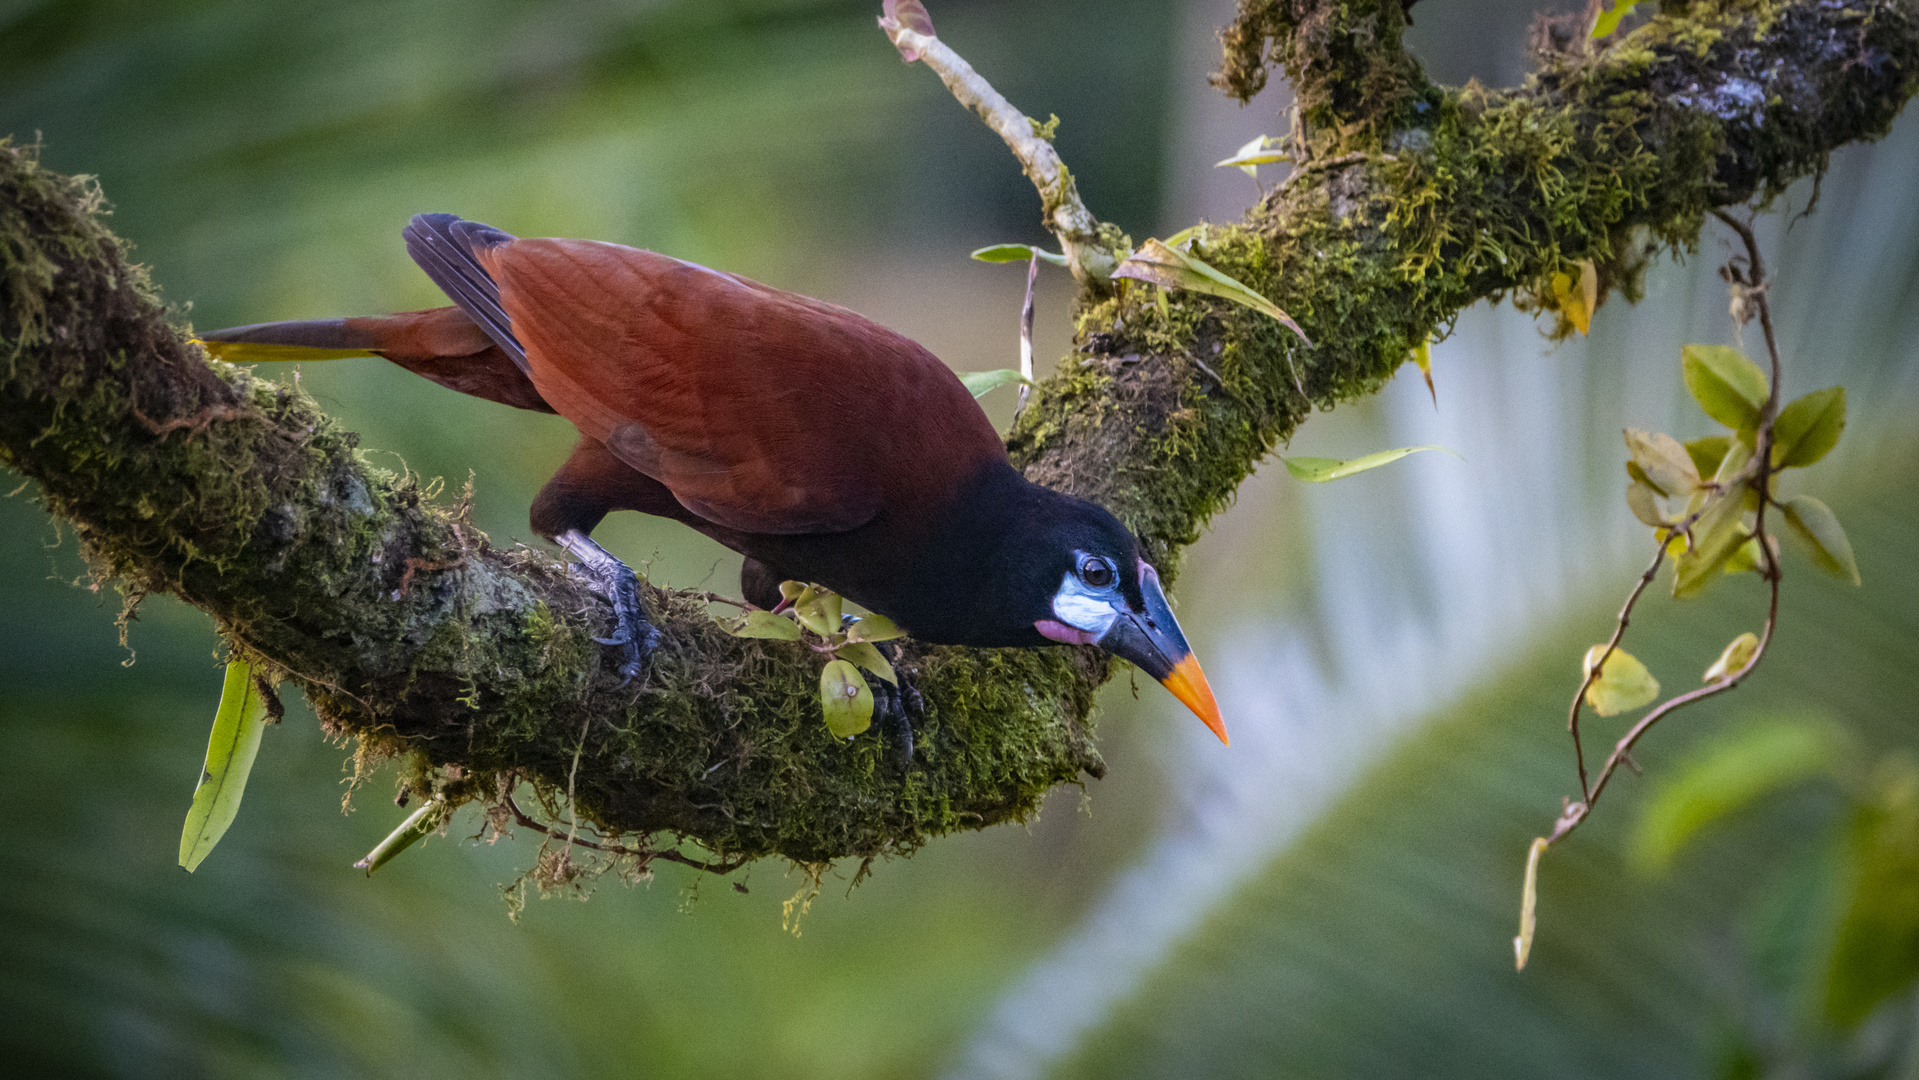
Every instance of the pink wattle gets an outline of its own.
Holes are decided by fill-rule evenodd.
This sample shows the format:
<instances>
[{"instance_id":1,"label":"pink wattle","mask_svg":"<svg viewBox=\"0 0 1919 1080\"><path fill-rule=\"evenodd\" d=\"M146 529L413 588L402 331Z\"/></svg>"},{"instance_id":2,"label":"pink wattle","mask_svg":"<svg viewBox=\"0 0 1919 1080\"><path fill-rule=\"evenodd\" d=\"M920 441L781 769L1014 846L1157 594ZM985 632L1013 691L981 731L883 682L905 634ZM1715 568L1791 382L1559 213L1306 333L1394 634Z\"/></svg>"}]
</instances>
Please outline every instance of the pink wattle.
<instances>
[{"instance_id":1,"label":"pink wattle","mask_svg":"<svg viewBox=\"0 0 1919 1080\"><path fill-rule=\"evenodd\" d=\"M1067 644L1095 645L1097 640L1091 632L1067 625L1055 620L1041 620L1034 623L1036 630L1048 639Z\"/></svg>"}]
</instances>

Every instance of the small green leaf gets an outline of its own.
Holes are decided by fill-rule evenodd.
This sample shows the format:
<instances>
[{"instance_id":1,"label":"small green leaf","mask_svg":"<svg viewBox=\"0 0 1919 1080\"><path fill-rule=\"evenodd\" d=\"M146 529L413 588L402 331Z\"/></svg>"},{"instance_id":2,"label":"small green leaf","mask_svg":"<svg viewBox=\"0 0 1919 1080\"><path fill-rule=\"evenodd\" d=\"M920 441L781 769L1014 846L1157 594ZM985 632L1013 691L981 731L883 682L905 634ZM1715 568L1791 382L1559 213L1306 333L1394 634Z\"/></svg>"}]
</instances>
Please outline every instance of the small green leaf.
<instances>
[{"instance_id":1,"label":"small green leaf","mask_svg":"<svg viewBox=\"0 0 1919 1080\"><path fill-rule=\"evenodd\" d=\"M1699 594L1750 535L1745 528L1742 519L1746 491L1728 491L1713 499L1692 528L1693 545L1675 559L1674 597L1688 598Z\"/></svg>"},{"instance_id":2,"label":"small green leaf","mask_svg":"<svg viewBox=\"0 0 1919 1080\"><path fill-rule=\"evenodd\" d=\"M227 663L222 694L209 740L201 780L194 793L180 841L179 865L192 873L224 835L235 818L266 727L269 707L247 661L236 659Z\"/></svg>"},{"instance_id":3,"label":"small green leaf","mask_svg":"<svg viewBox=\"0 0 1919 1080\"><path fill-rule=\"evenodd\" d=\"M1313 483L1323 483L1344 478L1391 463L1416 452L1435 450L1458 456L1444 447L1435 445L1423 445L1378 452L1349 460L1309 457L1281 458L1289 473L1298 480Z\"/></svg>"},{"instance_id":4,"label":"small green leaf","mask_svg":"<svg viewBox=\"0 0 1919 1080\"><path fill-rule=\"evenodd\" d=\"M1753 632L1746 632L1733 639L1705 672L1702 681L1709 684L1722 679L1742 669L1757 651L1760 639Z\"/></svg>"},{"instance_id":5,"label":"small green leaf","mask_svg":"<svg viewBox=\"0 0 1919 1080\"><path fill-rule=\"evenodd\" d=\"M1759 411L1769 396L1767 377L1761 369L1736 349L1725 346L1692 344L1682 349L1682 374L1688 390L1708 416L1739 433L1742 440L1749 441L1757 427Z\"/></svg>"},{"instance_id":6,"label":"small green leaf","mask_svg":"<svg viewBox=\"0 0 1919 1080\"><path fill-rule=\"evenodd\" d=\"M1540 858L1549 846L1549 841L1541 837L1534 839L1530 845L1522 892L1522 905L1519 934L1514 939L1516 970L1523 971L1528 961L1536 930L1537 884L1537 874Z\"/></svg>"},{"instance_id":7,"label":"small green leaf","mask_svg":"<svg viewBox=\"0 0 1919 1080\"><path fill-rule=\"evenodd\" d=\"M1576 265L1579 272L1576 279L1570 274L1563 272L1555 273L1551 280L1556 309L1583 335L1589 333L1591 319L1598 303L1598 281L1596 269L1591 260L1580 260Z\"/></svg>"},{"instance_id":8,"label":"small green leaf","mask_svg":"<svg viewBox=\"0 0 1919 1080\"><path fill-rule=\"evenodd\" d=\"M1671 496L1686 496L1700 487L1700 476L1692 459L1682 444L1668 434L1624 428L1624 439L1633 463L1639 468L1646 482L1656 493Z\"/></svg>"},{"instance_id":9,"label":"small green leaf","mask_svg":"<svg viewBox=\"0 0 1919 1080\"><path fill-rule=\"evenodd\" d=\"M865 731L870 726L874 705L871 689L857 667L847 660L836 659L827 663L821 674L820 686L825 724L836 737L847 738Z\"/></svg>"},{"instance_id":10,"label":"small green leaf","mask_svg":"<svg viewBox=\"0 0 1919 1080\"><path fill-rule=\"evenodd\" d=\"M1713 481L1723 488L1730 486L1751 461L1755 452L1754 445L1736 440L1732 440L1712 477Z\"/></svg>"},{"instance_id":11,"label":"small green leaf","mask_svg":"<svg viewBox=\"0 0 1919 1080\"><path fill-rule=\"evenodd\" d=\"M424 837L434 832L441 826L448 808L445 800L437 796L425 802L384 839L365 857L353 864L355 869L364 869L368 876Z\"/></svg>"},{"instance_id":12,"label":"small green leaf","mask_svg":"<svg viewBox=\"0 0 1919 1080\"><path fill-rule=\"evenodd\" d=\"M1691 753L1678 769L1661 775L1645 805L1634 842L1635 861L1648 870L1664 870L1680 850L1704 828L1735 813L1765 795L1813 778L1835 774L1846 747L1844 732L1830 723L1810 716L1748 720L1728 728Z\"/></svg>"},{"instance_id":13,"label":"small green leaf","mask_svg":"<svg viewBox=\"0 0 1919 1080\"><path fill-rule=\"evenodd\" d=\"M1418 347L1409 351L1409 360L1417 366L1428 389L1433 403L1437 408L1436 390L1431 371L1431 340L1422 342Z\"/></svg>"},{"instance_id":14,"label":"small green leaf","mask_svg":"<svg viewBox=\"0 0 1919 1080\"><path fill-rule=\"evenodd\" d=\"M1269 144L1277 146L1280 141L1269 136L1261 135L1250 141L1237 150L1233 156L1216 163L1216 167L1236 167L1257 180L1257 165L1287 162L1293 161L1291 155L1283 151L1268 148Z\"/></svg>"},{"instance_id":15,"label":"small green leaf","mask_svg":"<svg viewBox=\"0 0 1919 1080\"><path fill-rule=\"evenodd\" d=\"M1054 265L1063 267L1067 265L1067 258L1063 255L1025 244L998 244L979 249L971 253L971 258L987 263L1027 262L1036 256L1040 259Z\"/></svg>"},{"instance_id":16,"label":"small green leaf","mask_svg":"<svg viewBox=\"0 0 1919 1080\"><path fill-rule=\"evenodd\" d=\"M1791 535L1798 539L1812 562L1823 571L1858 586L1861 580L1852 548L1846 535L1836 518L1825 504L1810 496L1798 496L1781 504Z\"/></svg>"},{"instance_id":17,"label":"small green leaf","mask_svg":"<svg viewBox=\"0 0 1919 1080\"><path fill-rule=\"evenodd\" d=\"M834 651L836 656L849 661L894 685L898 685L898 678L891 664L886 658L874 645L864 642L847 642Z\"/></svg>"},{"instance_id":18,"label":"small green leaf","mask_svg":"<svg viewBox=\"0 0 1919 1080\"><path fill-rule=\"evenodd\" d=\"M1013 383L1033 385L1032 381L1024 376L1016 369L1007 368L987 371L969 372L958 373L963 384L976 399L1001 386Z\"/></svg>"},{"instance_id":19,"label":"small green leaf","mask_svg":"<svg viewBox=\"0 0 1919 1080\"><path fill-rule=\"evenodd\" d=\"M1113 272L1113 277L1140 280L1166 288L1193 291L1225 298L1265 314L1291 329L1310 348L1311 342L1290 316L1262 296L1235 279L1217 270L1198 258L1158 240L1149 239Z\"/></svg>"},{"instance_id":20,"label":"small green leaf","mask_svg":"<svg viewBox=\"0 0 1919 1080\"><path fill-rule=\"evenodd\" d=\"M1595 39L1606 37L1615 32L1624 16L1634 8L1640 0L1614 0L1614 6L1609 10L1600 11L1590 36Z\"/></svg>"},{"instance_id":21,"label":"small green leaf","mask_svg":"<svg viewBox=\"0 0 1919 1080\"><path fill-rule=\"evenodd\" d=\"M1723 574L1732 574L1751 572L1757 573L1764 571L1765 563L1757 536L1749 536L1743 543L1739 545L1721 568Z\"/></svg>"},{"instance_id":22,"label":"small green leaf","mask_svg":"<svg viewBox=\"0 0 1919 1080\"><path fill-rule=\"evenodd\" d=\"M891 640L907 636L906 632L885 616L876 614L865 614L848 630L848 640L856 642L874 642Z\"/></svg>"},{"instance_id":23,"label":"small green leaf","mask_svg":"<svg viewBox=\"0 0 1919 1080\"><path fill-rule=\"evenodd\" d=\"M1713 435L1687 441L1684 445L1695 466L1697 473L1702 477L1713 476L1726 455L1731 439L1723 435Z\"/></svg>"},{"instance_id":24,"label":"small green leaf","mask_svg":"<svg viewBox=\"0 0 1919 1080\"><path fill-rule=\"evenodd\" d=\"M1844 387L1833 387L1805 395L1783 408L1775 421L1773 460L1777 467L1787 468L1808 466L1820 460L1836 445L1846 425L1846 399Z\"/></svg>"},{"instance_id":25,"label":"small green leaf","mask_svg":"<svg viewBox=\"0 0 1919 1080\"><path fill-rule=\"evenodd\" d=\"M837 594L820 586L808 585L794 601L792 612L800 624L822 637L829 637L839 632L841 624L842 598Z\"/></svg>"},{"instance_id":26,"label":"small green leaf","mask_svg":"<svg viewBox=\"0 0 1919 1080\"><path fill-rule=\"evenodd\" d=\"M721 626L735 637L797 641L801 638L800 628L791 620L764 610L749 611L739 619L722 622Z\"/></svg>"},{"instance_id":27,"label":"small green leaf","mask_svg":"<svg viewBox=\"0 0 1919 1080\"><path fill-rule=\"evenodd\" d=\"M1629 482L1626 494L1627 505L1637 519L1647 525L1657 528L1670 525L1671 521L1660 510L1656 502L1656 494L1650 486L1635 479Z\"/></svg>"},{"instance_id":28,"label":"small green leaf","mask_svg":"<svg viewBox=\"0 0 1919 1080\"><path fill-rule=\"evenodd\" d=\"M1659 684L1642 662L1622 649L1615 648L1607 658L1598 678L1587 687L1585 701L1601 716L1610 716L1646 705L1658 696ZM1595 645L1589 649L1583 662L1585 674L1590 674L1594 665L1606 651L1606 645Z\"/></svg>"}]
</instances>

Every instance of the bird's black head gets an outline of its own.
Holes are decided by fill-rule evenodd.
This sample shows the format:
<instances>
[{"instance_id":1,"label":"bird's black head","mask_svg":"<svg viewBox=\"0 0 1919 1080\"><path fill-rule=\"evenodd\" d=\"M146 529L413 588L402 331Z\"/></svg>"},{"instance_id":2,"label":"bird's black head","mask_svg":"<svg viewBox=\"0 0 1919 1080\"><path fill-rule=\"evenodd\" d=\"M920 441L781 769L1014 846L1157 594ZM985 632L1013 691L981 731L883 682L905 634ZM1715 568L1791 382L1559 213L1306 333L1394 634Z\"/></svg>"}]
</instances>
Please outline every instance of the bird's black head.
<instances>
[{"instance_id":1,"label":"bird's black head","mask_svg":"<svg viewBox=\"0 0 1919 1080\"><path fill-rule=\"evenodd\" d=\"M1143 558L1137 538L1104 507L1027 482L1010 469L967 501L969 522L947 535L965 534L969 566L955 577L971 594L948 609L964 623L938 638L911 627L915 635L973 645L1037 645L1048 641L1096 646L1129 661L1166 686L1223 740L1227 739L1216 702L1164 595L1156 569Z\"/></svg>"}]
</instances>

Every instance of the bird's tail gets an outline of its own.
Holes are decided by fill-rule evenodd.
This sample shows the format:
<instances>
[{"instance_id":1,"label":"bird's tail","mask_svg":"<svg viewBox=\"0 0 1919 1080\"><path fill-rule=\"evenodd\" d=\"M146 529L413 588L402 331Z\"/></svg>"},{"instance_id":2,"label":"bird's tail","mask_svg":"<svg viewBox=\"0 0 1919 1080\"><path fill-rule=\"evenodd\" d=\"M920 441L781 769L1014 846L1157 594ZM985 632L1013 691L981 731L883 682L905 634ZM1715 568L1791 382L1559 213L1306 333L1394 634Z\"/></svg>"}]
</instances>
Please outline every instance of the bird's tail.
<instances>
[{"instance_id":1,"label":"bird's tail","mask_svg":"<svg viewBox=\"0 0 1919 1080\"><path fill-rule=\"evenodd\" d=\"M213 358L232 363L281 362L308 362L346 358L375 356L379 342L363 328L349 325L349 320L336 318L254 324L199 334L195 338Z\"/></svg>"}]
</instances>

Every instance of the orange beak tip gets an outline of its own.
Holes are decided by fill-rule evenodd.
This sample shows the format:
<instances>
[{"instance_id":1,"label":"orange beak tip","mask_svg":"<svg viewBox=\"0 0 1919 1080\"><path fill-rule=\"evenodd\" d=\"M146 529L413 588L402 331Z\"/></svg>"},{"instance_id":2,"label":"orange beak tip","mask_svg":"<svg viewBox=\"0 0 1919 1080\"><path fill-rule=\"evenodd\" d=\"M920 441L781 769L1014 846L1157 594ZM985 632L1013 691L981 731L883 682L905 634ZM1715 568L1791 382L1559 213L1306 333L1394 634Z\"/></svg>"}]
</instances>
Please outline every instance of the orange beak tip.
<instances>
[{"instance_id":1,"label":"orange beak tip","mask_svg":"<svg viewBox=\"0 0 1919 1080\"><path fill-rule=\"evenodd\" d=\"M1189 654L1180 660L1162 681L1163 685L1205 723L1210 730L1227 746L1230 742L1217 703L1209 684L1196 658Z\"/></svg>"}]
</instances>

